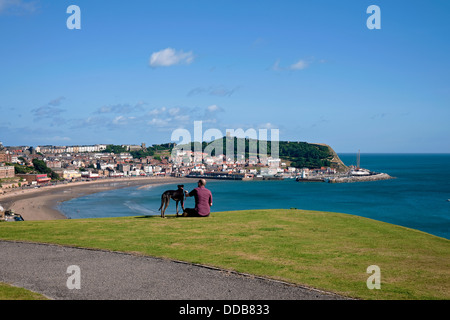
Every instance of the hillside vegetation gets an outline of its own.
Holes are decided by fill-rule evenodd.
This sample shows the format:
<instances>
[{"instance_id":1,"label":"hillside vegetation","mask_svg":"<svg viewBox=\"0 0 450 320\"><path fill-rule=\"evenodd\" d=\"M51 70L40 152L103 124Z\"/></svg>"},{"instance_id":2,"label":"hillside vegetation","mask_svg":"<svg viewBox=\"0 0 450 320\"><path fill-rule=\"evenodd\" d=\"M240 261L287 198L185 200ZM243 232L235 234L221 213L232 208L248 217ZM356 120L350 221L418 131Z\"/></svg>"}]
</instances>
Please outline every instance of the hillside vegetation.
<instances>
[{"instance_id":1,"label":"hillside vegetation","mask_svg":"<svg viewBox=\"0 0 450 320\"><path fill-rule=\"evenodd\" d=\"M243 153L246 160L251 156L264 154L268 156L272 156L272 142L252 139L231 137L223 137L223 138L208 142L194 142L184 145L177 145L174 143L158 144L138 150L130 151L133 158L139 158L151 156L158 160L169 157L175 147L193 151L200 150L214 156L219 152L225 154L233 154L236 158L236 155ZM315 144L304 142L278 141L279 158L284 162L288 162L290 166L298 168L312 168L329 167L337 169L339 171L344 171L348 169L330 146L323 144ZM126 146L108 145L103 152L116 153L127 152ZM255 146L256 150L251 149Z\"/></svg>"},{"instance_id":2,"label":"hillside vegetation","mask_svg":"<svg viewBox=\"0 0 450 320\"><path fill-rule=\"evenodd\" d=\"M335 152L330 146L322 144L314 144L303 142L279 141L278 144L279 157L283 160L289 162L291 167L302 168L311 168L330 167L342 171L348 169L339 158ZM221 146L221 151L225 153L228 150L236 155L242 150L245 150L245 159L248 159L253 154L251 148L252 144L257 147L257 153L272 156L272 142L252 139L231 137L225 137L211 142L194 142L188 145L181 146L190 151L199 150L205 150L209 147L212 151L210 155L214 156L216 151L213 146ZM240 145L244 149L239 149Z\"/></svg>"}]
</instances>

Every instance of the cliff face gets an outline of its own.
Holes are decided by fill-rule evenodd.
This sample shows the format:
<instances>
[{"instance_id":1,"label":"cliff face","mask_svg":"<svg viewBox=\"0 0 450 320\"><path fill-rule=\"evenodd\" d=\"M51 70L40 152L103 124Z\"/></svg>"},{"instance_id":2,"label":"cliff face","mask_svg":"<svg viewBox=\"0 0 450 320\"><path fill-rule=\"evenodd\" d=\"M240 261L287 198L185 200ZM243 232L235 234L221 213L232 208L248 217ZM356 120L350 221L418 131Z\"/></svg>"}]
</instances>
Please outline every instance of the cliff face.
<instances>
[{"instance_id":1,"label":"cliff face","mask_svg":"<svg viewBox=\"0 0 450 320\"><path fill-rule=\"evenodd\" d=\"M345 172L349 170L349 169L342 161L334 150L328 145L327 144L315 143L315 145L318 145L327 147L329 150L329 152L332 156L331 161L330 159L331 164L331 168L335 168L338 172Z\"/></svg>"}]
</instances>

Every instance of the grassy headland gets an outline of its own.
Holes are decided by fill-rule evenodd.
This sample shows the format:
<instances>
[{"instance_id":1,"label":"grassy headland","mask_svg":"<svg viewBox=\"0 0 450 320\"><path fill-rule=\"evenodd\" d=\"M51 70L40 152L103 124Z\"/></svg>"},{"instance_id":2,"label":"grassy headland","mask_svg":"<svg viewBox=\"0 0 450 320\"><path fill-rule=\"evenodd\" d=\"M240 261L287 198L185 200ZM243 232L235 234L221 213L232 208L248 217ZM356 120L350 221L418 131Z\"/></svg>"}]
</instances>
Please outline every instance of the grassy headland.
<instances>
[{"instance_id":1,"label":"grassy headland","mask_svg":"<svg viewBox=\"0 0 450 320\"><path fill-rule=\"evenodd\" d=\"M313 168L328 167L335 168L339 173L348 169L329 145L316 143L311 143L295 141L277 141L279 157L283 162L287 162L290 166L298 168ZM239 154L240 150L244 150L245 157L248 161L250 155L266 154L267 156L272 155L272 142L263 140L252 139L231 137L224 137L211 142L193 142L189 144L177 146L182 149L194 151L199 150L206 152L205 150L210 149L212 155L216 155L216 152L225 153L229 150L235 155ZM256 154L250 152L252 144L257 151Z\"/></svg>"},{"instance_id":2,"label":"grassy headland","mask_svg":"<svg viewBox=\"0 0 450 320\"><path fill-rule=\"evenodd\" d=\"M158 216L148 216L75 220L29 221L17 223L2 223L0 230L0 239L40 242L129 252L202 264L263 276L326 290L361 299L450 299L450 241L418 231L365 218L344 214L312 211L279 209L281 210L254 210L214 213L208 218L174 218L162 219ZM378 265L381 271L381 289L368 290L366 283L369 275L366 271L369 265Z\"/></svg>"}]
</instances>

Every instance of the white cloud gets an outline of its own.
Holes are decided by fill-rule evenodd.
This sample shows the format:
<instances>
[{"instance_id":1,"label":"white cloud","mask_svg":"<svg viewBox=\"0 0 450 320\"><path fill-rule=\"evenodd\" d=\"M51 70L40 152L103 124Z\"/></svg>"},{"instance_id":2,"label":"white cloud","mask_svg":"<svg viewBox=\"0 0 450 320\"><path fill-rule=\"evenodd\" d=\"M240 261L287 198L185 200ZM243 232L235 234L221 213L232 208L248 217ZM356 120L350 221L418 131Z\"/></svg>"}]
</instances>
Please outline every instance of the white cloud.
<instances>
[{"instance_id":1,"label":"white cloud","mask_svg":"<svg viewBox=\"0 0 450 320\"><path fill-rule=\"evenodd\" d=\"M292 70L302 70L308 67L309 64L304 60L299 60L299 61L293 64L289 67Z\"/></svg>"},{"instance_id":2,"label":"white cloud","mask_svg":"<svg viewBox=\"0 0 450 320\"><path fill-rule=\"evenodd\" d=\"M180 64L188 64L192 63L194 59L194 55L191 51L186 53L181 50L177 51L171 48L167 48L160 51L152 53L149 63L150 67L165 67Z\"/></svg>"},{"instance_id":3,"label":"white cloud","mask_svg":"<svg viewBox=\"0 0 450 320\"><path fill-rule=\"evenodd\" d=\"M116 125L135 125L136 123L136 121L135 121L137 118L133 116L129 117L124 116L122 115L118 115L120 116L116 116L111 122L111 124Z\"/></svg>"},{"instance_id":4,"label":"white cloud","mask_svg":"<svg viewBox=\"0 0 450 320\"><path fill-rule=\"evenodd\" d=\"M65 110L61 108L56 107L59 106L65 98L63 97L59 97L59 98L52 100L45 105L42 106L31 110L35 118L43 118L41 117L51 118L55 117L59 115L63 112L65 112Z\"/></svg>"},{"instance_id":5,"label":"white cloud","mask_svg":"<svg viewBox=\"0 0 450 320\"><path fill-rule=\"evenodd\" d=\"M188 122L190 120L190 116L188 115L177 115L173 118L177 121L182 122Z\"/></svg>"},{"instance_id":6,"label":"white cloud","mask_svg":"<svg viewBox=\"0 0 450 320\"><path fill-rule=\"evenodd\" d=\"M115 113L119 113L126 114L143 111L145 103L140 102L135 105L127 104L106 105L101 107L97 109L94 113L98 114Z\"/></svg>"},{"instance_id":7,"label":"white cloud","mask_svg":"<svg viewBox=\"0 0 450 320\"><path fill-rule=\"evenodd\" d=\"M277 71L279 71L283 69L278 65L280 64L280 60L278 59L274 64L272 67L272 70Z\"/></svg>"},{"instance_id":8,"label":"white cloud","mask_svg":"<svg viewBox=\"0 0 450 320\"><path fill-rule=\"evenodd\" d=\"M207 109L209 112L222 111L222 109L216 105L211 105L207 107Z\"/></svg>"},{"instance_id":9,"label":"white cloud","mask_svg":"<svg viewBox=\"0 0 450 320\"><path fill-rule=\"evenodd\" d=\"M194 95L206 93L210 95L224 97L229 97L233 94L240 88L239 86L232 89L229 89L222 86L214 87L212 86L207 88L203 87L197 87L191 90L188 94L188 96L194 96Z\"/></svg>"},{"instance_id":10,"label":"white cloud","mask_svg":"<svg viewBox=\"0 0 450 320\"><path fill-rule=\"evenodd\" d=\"M196 107L177 106L169 107L156 107L150 110L142 108L134 113L119 113L118 111L128 110L128 104L124 105L110 106L104 106L85 118L72 119L68 120L71 129L86 129L98 131L105 129L112 131L120 129L124 134L128 131L145 131L153 128L159 131L168 131L173 130L178 127L182 127L186 128L192 125L192 119L205 121L203 123L214 123L218 122L216 118L220 112L225 112L222 108L216 105L210 105L202 108Z\"/></svg>"},{"instance_id":11,"label":"white cloud","mask_svg":"<svg viewBox=\"0 0 450 320\"><path fill-rule=\"evenodd\" d=\"M21 14L24 13L32 13L36 11L37 9L37 5L36 1L11 0L0 0L0 14L3 13Z\"/></svg>"},{"instance_id":12,"label":"white cloud","mask_svg":"<svg viewBox=\"0 0 450 320\"><path fill-rule=\"evenodd\" d=\"M65 98L66 97L60 96L62 97L59 97L55 99L50 101L48 104L54 106L59 106Z\"/></svg>"},{"instance_id":13,"label":"white cloud","mask_svg":"<svg viewBox=\"0 0 450 320\"><path fill-rule=\"evenodd\" d=\"M181 110L179 107L175 107L170 109L169 109L168 113L170 114L168 115L174 116L178 114Z\"/></svg>"},{"instance_id":14,"label":"white cloud","mask_svg":"<svg viewBox=\"0 0 450 320\"><path fill-rule=\"evenodd\" d=\"M224 112L224 109L216 105L209 105L205 110L203 115L202 120L204 123L217 123L218 119L217 120L218 114L218 113L223 112Z\"/></svg>"},{"instance_id":15,"label":"white cloud","mask_svg":"<svg viewBox=\"0 0 450 320\"><path fill-rule=\"evenodd\" d=\"M114 118L112 122L114 124L122 124L126 122L126 117L122 116L118 116Z\"/></svg>"},{"instance_id":16,"label":"white cloud","mask_svg":"<svg viewBox=\"0 0 450 320\"><path fill-rule=\"evenodd\" d=\"M170 122L171 120L170 118L164 119L156 118L154 118L147 122L148 125L159 127L163 127L167 126Z\"/></svg>"},{"instance_id":17,"label":"white cloud","mask_svg":"<svg viewBox=\"0 0 450 320\"><path fill-rule=\"evenodd\" d=\"M258 125L258 129L278 129L278 126L275 125L269 122L265 123L263 123Z\"/></svg>"},{"instance_id":18,"label":"white cloud","mask_svg":"<svg viewBox=\"0 0 450 320\"><path fill-rule=\"evenodd\" d=\"M147 112L147 115L152 116L160 115L161 114L165 112L166 111L166 107L161 107L163 108L155 108Z\"/></svg>"},{"instance_id":19,"label":"white cloud","mask_svg":"<svg viewBox=\"0 0 450 320\"><path fill-rule=\"evenodd\" d=\"M37 117L52 117L56 116L65 111L65 110L58 108L46 105L31 110L34 116Z\"/></svg>"},{"instance_id":20,"label":"white cloud","mask_svg":"<svg viewBox=\"0 0 450 320\"><path fill-rule=\"evenodd\" d=\"M311 63L311 61L309 62L303 59L298 60L297 62L287 67L284 67L280 66L280 61L279 59L275 61L275 62L271 68L272 70L277 71L291 70L292 71L303 70L307 68Z\"/></svg>"}]
</instances>

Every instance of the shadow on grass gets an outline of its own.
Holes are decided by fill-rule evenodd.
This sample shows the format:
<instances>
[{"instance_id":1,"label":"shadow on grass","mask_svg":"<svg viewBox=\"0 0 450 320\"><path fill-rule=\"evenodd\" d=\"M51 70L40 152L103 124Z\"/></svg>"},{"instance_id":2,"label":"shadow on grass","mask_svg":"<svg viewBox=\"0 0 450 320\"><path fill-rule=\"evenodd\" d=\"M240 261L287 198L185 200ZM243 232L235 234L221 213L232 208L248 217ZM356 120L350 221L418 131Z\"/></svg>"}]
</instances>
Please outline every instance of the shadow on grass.
<instances>
[{"instance_id":1,"label":"shadow on grass","mask_svg":"<svg viewBox=\"0 0 450 320\"><path fill-rule=\"evenodd\" d=\"M175 215L165 215L165 217L164 219L180 219L178 218L184 219L194 218L195 219L202 218L197 216L193 217L184 217L181 215L178 216L178 217L174 214ZM160 215L147 215L143 216L137 216L133 218L139 219L156 218L163 219Z\"/></svg>"},{"instance_id":2,"label":"shadow on grass","mask_svg":"<svg viewBox=\"0 0 450 320\"><path fill-rule=\"evenodd\" d=\"M134 218L139 219L156 218L162 219L160 215L146 215L144 216L137 216ZM182 218L182 216L175 217L177 216L175 215L166 215L165 218L166 219Z\"/></svg>"}]
</instances>

